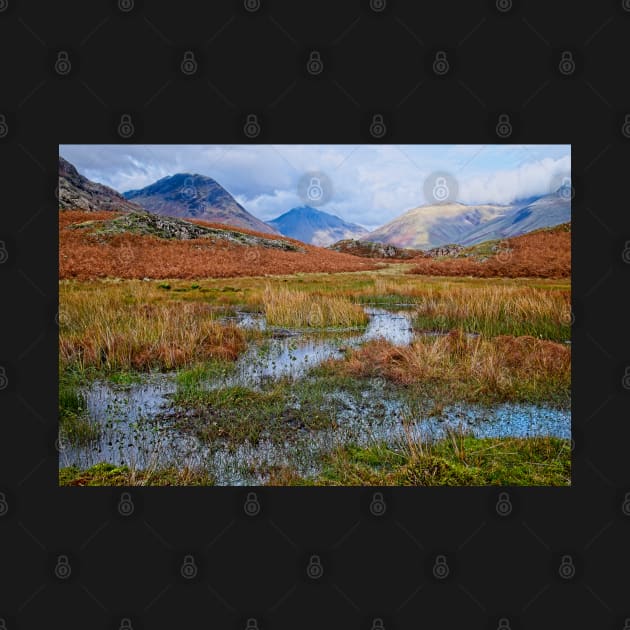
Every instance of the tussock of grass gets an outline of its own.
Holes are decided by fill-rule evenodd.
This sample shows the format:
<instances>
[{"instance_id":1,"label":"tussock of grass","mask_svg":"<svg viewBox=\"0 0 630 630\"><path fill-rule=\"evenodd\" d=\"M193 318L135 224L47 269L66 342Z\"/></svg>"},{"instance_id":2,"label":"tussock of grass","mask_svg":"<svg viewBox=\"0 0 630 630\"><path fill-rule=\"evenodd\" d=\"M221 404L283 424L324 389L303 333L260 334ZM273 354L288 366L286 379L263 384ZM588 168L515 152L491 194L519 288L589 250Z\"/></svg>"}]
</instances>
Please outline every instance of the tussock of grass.
<instances>
[{"instance_id":1,"label":"tussock of grass","mask_svg":"<svg viewBox=\"0 0 630 630\"><path fill-rule=\"evenodd\" d=\"M284 288L278 288L267 285L264 292L263 299L264 307L268 324L296 328L307 328L346 327L361 326L367 323L368 317L360 306L341 296L312 294Z\"/></svg>"},{"instance_id":2,"label":"tussock of grass","mask_svg":"<svg viewBox=\"0 0 630 630\"><path fill-rule=\"evenodd\" d=\"M246 341L243 332L233 325L224 325L215 320L213 311L201 302L183 302L171 303L153 300L155 289L137 284L132 289L118 284L104 284L94 291L64 291L61 297L60 312L60 355L63 368L72 367L83 369L94 367L110 370L126 370L169 369L213 358L233 360L246 348Z\"/></svg>"},{"instance_id":3,"label":"tussock of grass","mask_svg":"<svg viewBox=\"0 0 630 630\"><path fill-rule=\"evenodd\" d=\"M328 457L322 473L313 479L304 479L286 470L275 472L270 481L271 485L300 485L304 484L348 486L352 485L375 486L401 485L414 486L484 486L491 485L546 486L566 486L571 484L571 454L569 441L555 438L476 438L469 436L452 436L430 444L411 443L392 448L380 443L368 447L346 446L338 449Z\"/></svg>"},{"instance_id":4,"label":"tussock of grass","mask_svg":"<svg viewBox=\"0 0 630 630\"><path fill-rule=\"evenodd\" d=\"M373 341L351 352L345 360L330 361L327 366L336 372L351 376L368 377L383 377L406 386L415 386L444 402L461 400L469 402L554 402L567 405L570 399L571 369L571 349L565 345L526 336L519 337L499 336L493 338L469 337L461 331L453 331L447 335L435 337L423 336L407 347L399 347L382 340Z\"/></svg>"},{"instance_id":5,"label":"tussock of grass","mask_svg":"<svg viewBox=\"0 0 630 630\"><path fill-rule=\"evenodd\" d=\"M86 402L84 397L72 383L61 380L59 391L59 429L60 437L66 442L74 446L86 445L100 438L101 429L99 425L91 421L86 415Z\"/></svg>"}]
</instances>

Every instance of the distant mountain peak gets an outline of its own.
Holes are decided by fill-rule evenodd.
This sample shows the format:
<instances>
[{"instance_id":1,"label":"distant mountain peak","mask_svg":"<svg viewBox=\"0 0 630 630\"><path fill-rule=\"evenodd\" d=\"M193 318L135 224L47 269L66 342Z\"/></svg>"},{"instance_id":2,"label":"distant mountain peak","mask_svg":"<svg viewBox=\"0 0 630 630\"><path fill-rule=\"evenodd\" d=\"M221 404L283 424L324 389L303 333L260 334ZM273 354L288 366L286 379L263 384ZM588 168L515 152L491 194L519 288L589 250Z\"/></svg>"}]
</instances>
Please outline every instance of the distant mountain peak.
<instances>
[{"instance_id":1,"label":"distant mountain peak","mask_svg":"<svg viewBox=\"0 0 630 630\"><path fill-rule=\"evenodd\" d=\"M355 239L367 234L368 230L359 225L347 222L335 215L306 205L301 205L293 208L268 223L284 235L310 244L324 247L345 239Z\"/></svg>"},{"instance_id":2,"label":"distant mountain peak","mask_svg":"<svg viewBox=\"0 0 630 630\"><path fill-rule=\"evenodd\" d=\"M213 178L195 173L177 173L164 177L141 189L126 191L125 198L132 200L151 212L163 215L181 218L193 218L245 228L260 232L277 233L274 229L248 212L230 193Z\"/></svg>"}]
</instances>

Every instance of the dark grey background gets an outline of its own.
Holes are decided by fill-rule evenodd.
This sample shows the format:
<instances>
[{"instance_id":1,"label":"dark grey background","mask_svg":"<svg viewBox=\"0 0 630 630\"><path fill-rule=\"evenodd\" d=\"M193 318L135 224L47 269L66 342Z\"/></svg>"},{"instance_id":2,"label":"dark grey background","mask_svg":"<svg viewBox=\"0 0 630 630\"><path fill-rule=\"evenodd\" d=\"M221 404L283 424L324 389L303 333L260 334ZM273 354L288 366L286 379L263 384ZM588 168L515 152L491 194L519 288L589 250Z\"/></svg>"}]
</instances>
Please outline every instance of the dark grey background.
<instances>
[{"instance_id":1,"label":"dark grey background","mask_svg":"<svg viewBox=\"0 0 630 630\"><path fill-rule=\"evenodd\" d=\"M627 204L630 142L622 127L629 109L630 2L506 1L492 2L388 1L379 13L367 2L263 0L258 11L248 12L242 2L134 1L131 12L108 0L46 2L0 0L0 169L3 195L0 218L0 362L6 378L0 378L0 603L0 628L247 628L290 628L624 628L629 617L630 518L622 510L630 482L628 450L628 392L622 378L630 361L626 298L630 266L630 217ZM495 508L500 489L386 489L386 514L377 518L369 512L371 489L257 489L261 512L249 518L243 510L247 489L132 489L133 514L124 518L118 511L119 489L57 488L56 414L57 376L57 148L59 143L249 143L242 126L253 112L262 127L256 142L374 142L369 130L374 113L382 114L388 133L379 141L407 143L571 143L573 148L574 430L574 481L572 489L508 489L512 511L501 517ZM499 139L494 129L500 114L508 114L513 129L509 138ZM446 51L450 71L440 77L432 72L436 51ZM314 77L305 70L311 50L319 51L324 72ZM185 51L193 50L197 72L187 77L179 68ZM186 581L180 570L185 555L194 555L198 574ZM306 565L317 554L325 573L317 580L308 579ZM450 571L445 581L433 576L436 555L443 555ZM133 135L123 140L117 130L123 114L131 115ZM71 572L66 580L54 576L60 555L66 555ZM575 63L570 75L561 74L558 64L567 50ZM65 76L54 71L61 51L71 63ZM558 569L567 554L573 568L565 580Z\"/></svg>"}]
</instances>

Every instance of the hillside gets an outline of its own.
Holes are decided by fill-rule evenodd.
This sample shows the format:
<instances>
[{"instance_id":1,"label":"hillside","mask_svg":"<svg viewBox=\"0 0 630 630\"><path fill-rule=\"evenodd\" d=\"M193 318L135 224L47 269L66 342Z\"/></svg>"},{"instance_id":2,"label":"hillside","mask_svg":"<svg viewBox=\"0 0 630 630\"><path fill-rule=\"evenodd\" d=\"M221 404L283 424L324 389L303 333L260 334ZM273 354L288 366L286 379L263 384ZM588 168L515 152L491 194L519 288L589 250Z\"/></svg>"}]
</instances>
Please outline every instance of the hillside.
<instances>
[{"instance_id":1,"label":"hillside","mask_svg":"<svg viewBox=\"0 0 630 630\"><path fill-rule=\"evenodd\" d=\"M541 229L519 236L498 241L488 241L475 246L463 249L453 256L440 258L421 258L416 261L411 273L438 276L512 277L531 277L566 278L571 276L571 223L566 223L554 227Z\"/></svg>"},{"instance_id":2,"label":"hillside","mask_svg":"<svg viewBox=\"0 0 630 630\"><path fill-rule=\"evenodd\" d=\"M58 191L59 209L64 210L72 209L91 212L102 211L115 211L119 212L136 211L142 211L141 207L134 203L127 200L113 189L101 184L91 181L79 173L76 167L59 155L58 176Z\"/></svg>"},{"instance_id":3,"label":"hillside","mask_svg":"<svg viewBox=\"0 0 630 630\"><path fill-rule=\"evenodd\" d=\"M274 275L313 272L335 272L364 271L378 268L378 264L373 261L309 245L284 237L270 237L269 233L262 233L244 229L226 229L225 225L197 220L186 221L175 219L175 233L151 233L144 221L138 225L132 217L117 223L118 216L107 212L90 212L67 211L59 214L59 279L77 278L82 279L114 277L123 278L194 278ZM199 232L189 226L199 226L205 229Z\"/></svg>"},{"instance_id":4,"label":"hillside","mask_svg":"<svg viewBox=\"0 0 630 630\"><path fill-rule=\"evenodd\" d=\"M199 174L182 173L165 177L144 188L125 192L123 196L153 213L180 218L191 218L249 229L265 233L278 233L276 230L251 214L235 200L233 196L214 179Z\"/></svg>"},{"instance_id":5,"label":"hillside","mask_svg":"<svg viewBox=\"0 0 630 630\"><path fill-rule=\"evenodd\" d=\"M555 193L539 197L523 205L518 205L515 209L503 216L498 217L482 225L468 234L465 238L460 241L462 245L473 245L491 239L498 239L521 235L539 229L565 223L571 221L571 202L570 193L564 186Z\"/></svg>"},{"instance_id":6,"label":"hillside","mask_svg":"<svg viewBox=\"0 0 630 630\"><path fill-rule=\"evenodd\" d=\"M355 239L368 234L367 230L361 226L347 222L335 215L318 210L309 206L301 206L292 209L268 223L282 234L306 243L325 247L343 239Z\"/></svg>"},{"instance_id":7,"label":"hillside","mask_svg":"<svg viewBox=\"0 0 630 630\"><path fill-rule=\"evenodd\" d=\"M451 243L457 243L475 228L495 218L503 215L511 210L511 206L483 205L470 206L460 203L425 205L412 209L381 227L361 238L363 240L385 243L401 248L427 249Z\"/></svg>"}]
</instances>

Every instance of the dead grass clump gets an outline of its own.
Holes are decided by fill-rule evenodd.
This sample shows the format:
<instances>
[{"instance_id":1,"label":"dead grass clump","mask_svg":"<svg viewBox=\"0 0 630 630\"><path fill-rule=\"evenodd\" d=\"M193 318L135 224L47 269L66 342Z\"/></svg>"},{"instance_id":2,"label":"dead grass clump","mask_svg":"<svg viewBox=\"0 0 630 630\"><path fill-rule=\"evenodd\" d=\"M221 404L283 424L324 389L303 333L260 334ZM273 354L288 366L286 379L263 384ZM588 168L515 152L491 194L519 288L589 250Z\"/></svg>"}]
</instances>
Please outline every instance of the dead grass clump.
<instances>
[{"instance_id":1,"label":"dead grass clump","mask_svg":"<svg viewBox=\"0 0 630 630\"><path fill-rule=\"evenodd\" d=\"M405 386L427 385L446 400L533 400L567 396L570 389L571 351L568 346L528 336L500 336L492 338L471 337L458 330L442 336L423 336L407 347L397 347L383 340L373 341L354 351L344 360L330 363L332 367L347 375L365 377L383 377Z\"/></svg>"},{"instance_id":2,"label":"dead grass clump","mask_svg":"<svg viewBox=\"0 0 630 630\"><path fill-rule=\"evenodd\" d=\"M136 286L133 292L121 285L105 285L91 291L68 291L63 293L60 305L60 356L63 367L118 369L170 369L211 358L233 360L246 348L245 335L235 325L224 325L214 319L212 312L202 303L174 302L147 303L145 293L151 290Z\"/></svg>"},{"instance_id":3,"label":"dead grass clump","mask_svg":"<svg viewBox=\"0 0 630 630\"><path fill-rule=\"evenodd\" d=\"M267 285L263 295L263 301L267 322L272 325L296 328L303 328L352 327L365 325L369 319L362 307L340 296L309 293L283 288L277 288Z\"/></svg>"}]
</instances>

